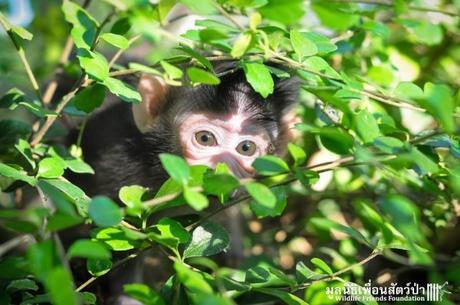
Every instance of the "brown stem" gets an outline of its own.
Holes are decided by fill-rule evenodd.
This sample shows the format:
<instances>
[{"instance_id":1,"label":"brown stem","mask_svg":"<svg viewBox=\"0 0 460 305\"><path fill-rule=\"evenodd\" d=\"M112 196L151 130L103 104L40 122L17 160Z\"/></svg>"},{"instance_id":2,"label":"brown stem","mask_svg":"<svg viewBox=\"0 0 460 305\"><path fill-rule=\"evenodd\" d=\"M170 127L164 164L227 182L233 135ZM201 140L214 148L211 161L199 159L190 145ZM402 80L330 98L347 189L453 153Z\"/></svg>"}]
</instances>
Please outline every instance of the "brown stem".
<instances>
[{"instance_id":1,"label":"brown stem","mask_svg":"<svg viewBox=\"0 0 460 305\"><path fill-rule=\"evenodd\" d=\"M67 39L57 67L53 74L53 79L48 85L43 96L43 101L45 105L50 103L57 89L58 85L58 80L63 73L63 68L64 64L68 61L74 45L72 37L70 35ZM91 0L85 0L82 6L85 10L90 4Z\"/></svg>"}]
</instances>

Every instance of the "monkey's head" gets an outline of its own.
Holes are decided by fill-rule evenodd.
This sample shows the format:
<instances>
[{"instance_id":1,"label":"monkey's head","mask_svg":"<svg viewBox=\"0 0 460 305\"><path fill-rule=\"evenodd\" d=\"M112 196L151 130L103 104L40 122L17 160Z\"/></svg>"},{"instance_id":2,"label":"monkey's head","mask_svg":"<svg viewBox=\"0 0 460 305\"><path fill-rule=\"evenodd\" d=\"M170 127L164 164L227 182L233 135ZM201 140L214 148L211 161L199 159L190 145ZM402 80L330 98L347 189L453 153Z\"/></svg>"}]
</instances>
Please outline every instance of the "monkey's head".
<instances>
[{"instance_id":1,"label":"monkey's head","mask_svg":"<svg viewBox=\"0 0 460 305\"><path fill-rule=\"evenodd\" d=\"M166 141L170 144L163 148L164 151L180 154L192 165L203 164L212 167L221 162L226 163L234 174L240 177L252 176L254 170L251 165L257 157L268 154L280 154L289 138L289 132L293 124L292 108L297 99L298 93L297 82L293 79L275 79L274 92L265 99L253 90L247 82L243 70L234 68L234 63L216 65L215 69L217 74L224 74L220 77L221 83L216 86L202 85L194 87L169 87L159 78L152 76L142 76L138 86L142 97L142 103L134 106L133 113L137 127L148 137L150 134L153 144ZM158 153L160 149L152 144L151 149ZM230 69L232 73L224 73ZM161 141L157 137L163 137Z\"/></svg>"}]
</instances>

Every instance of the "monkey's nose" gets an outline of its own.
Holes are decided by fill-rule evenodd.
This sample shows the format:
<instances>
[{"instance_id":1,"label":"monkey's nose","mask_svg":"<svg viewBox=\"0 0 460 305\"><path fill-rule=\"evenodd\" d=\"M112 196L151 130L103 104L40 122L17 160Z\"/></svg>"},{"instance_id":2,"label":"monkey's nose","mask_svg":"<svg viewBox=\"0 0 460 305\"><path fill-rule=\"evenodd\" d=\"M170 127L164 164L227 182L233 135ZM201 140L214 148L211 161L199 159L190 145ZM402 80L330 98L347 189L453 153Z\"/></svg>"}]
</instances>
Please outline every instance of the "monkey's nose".
<instances>
[{"instance_id":1,"label":"monkey's nose","mask_svg":"<svg viewBox=\"0 0 460 305\"><path fill-rule=\"evenodd\" d=\"M249 162L231 154L231 153L226 152L217 155L212 158L212 162L214 166L220 163L226 163L232 173L236 176L240 178L250 177L254 174L254 170Z\"/></svg>"}]
</instances>

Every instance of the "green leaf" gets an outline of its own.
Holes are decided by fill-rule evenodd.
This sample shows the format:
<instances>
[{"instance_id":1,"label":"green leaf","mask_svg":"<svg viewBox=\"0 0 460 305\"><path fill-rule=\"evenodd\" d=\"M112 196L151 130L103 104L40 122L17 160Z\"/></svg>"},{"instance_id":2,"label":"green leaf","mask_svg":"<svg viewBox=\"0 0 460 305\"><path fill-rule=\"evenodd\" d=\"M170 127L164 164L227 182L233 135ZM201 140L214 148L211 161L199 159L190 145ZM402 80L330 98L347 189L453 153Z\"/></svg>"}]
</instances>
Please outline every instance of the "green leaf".
<instances>
[{"instance_id":1,"label":"green leaf","mask_svg":"<svg viewBox=\"0 0 460 305\"><path fill-rule=\"evenodd\" d=\"M166 304L161 295L148 286L143 284L124 284L123 289L124 293L134 299L139 301L145 305L164 305Z\"/></svg>"},{"instance_id":2,"label":"green leaf","mask_svg":"<svg viewBox=\"0 0 460 305\"><path fill-rule=\"evenodd\" d=\"M251 208L258 218L266 217L268 216L273 217L278 216L282 214L287 204L287 199L285 189L286 188L282 186L278 186L280 187L275 187L271 189L271 190L275 196L276 200L274 206L267 204L266 199L263 204L262 204L257 201L252 201L250 205Z\"/></svg>"},{"instance_id":3,"label":"green leaf","mask_svg":"<svg viewBox=\"0 0 460 305\"><path fill-rule=\"evenodd\" d=\"M265 176L271 176L284 173L289 172L289 166L283 160L278 157L271 155L268 155L257 158L252 165L258 174Z\"/></svg>"},{"instance_id":4,"label":"green leaf","mask_svg":"<svg viewBox=\"0 0 460 305\"><path fill-rule=\"evenodd\" d=\"M210 256L218 253L222 251L228 247L229 243L229 238L228 234L224 228L217 224L208 221L204 221L201 225L197 227L193 230L191 239L185 246L183 254L183 258L187 258L201 256Z\"/></svg>"},{"instance_id":5,"label":"green leaf","mask_svg":"<svg viewBox=\"0 0 460 305\"><path fill-rule=\"evenodd\" d=\"M182 263L177 260L174 264L174 268L176 271L177 276L180 282L189 290L193 293L200 293L213 294L213 289L204 278L201 272L194 271Z\"/></svg>"},{"instance_id":6,"label":"green leaf","mask_svg":"<svg viewBox=\"0 0 460 305\"><path fill-rule=\"evenodd\" d=\"M27 162L30 167L31 170L35 169L35 162L32 155L32 149L29 143L23 139L19 139L17 144L15 144L15 148L17 149Z\"/></svg>"},{"instance_id":7,"label":"green leaf","mask_svg":"<svg viewBox=\"0 0 460 305\"><path fill-rule=\"evenodd\" d=\"M254 291L273 296L279 299L284 303L290 305L308 305L308 303L307 303L298 297L292 294L285 291L280 290L271 288L253 288L253 292Z\"/></svg>"},{"instance_id":8,"label":"green leaf","mask_svg":"<svg viewBox=\"0 0 460 305\"><path fill-rule=\"evenodd\" d=\"M407 198L399 195L391 195L386 197L381 207L384 213L390 217L390 220L394 227L399 231L407 238L414 241L418 241L423 237L419 229L419 225L418 220L419 216L419 212L415 205Z\"/></svg>"},{"instance_id":9,"label":"green leaf","mask_svg":"<svg viewBox=\"0 0 460 305\"><path fill-rule=\"evenodd\" d=\"M191 67L187 69L187 74L191 81L195 83L200 83L212 85L216 85L220 83L220 79L218 77L211 73L199 68L195 67Z\"/></svg>"},{"instance_id":10,"label":"green leaf","mask_svg":"<svg viewBox=\"0 0 460 305\"><path fill-rule=\"evenodd\" d=\"M76 159L64 160L64 161L66 165L66 168L70 169L72 172L77 173L82 173L93 174L95 173L91 166L83 161L83 160L75 158Z\"/></svg>"},{"instance_id":11,"label":"green leaf","mask_svg":"<svg viewBox=\"0 0 460 305\"><path fill-rule=\"evenodd\" d=\"M290 25L299 21L303 17L304 13L304 4L302 0L269 0L267 5L260 8L259 7L259 11L262 15L265 18L277 21L283 24Z\"/></svg>"},{"instance_id":12,"label":"green leaf","mask_svg":"<svg viewBox=\"0 0 460 305\"><path fill-rule=\"evenodd\" d=\"M180 243L185 243L189 241L190 237L190 233L178 222L170 218L162 218L155 226L160 232L163 237L171 238L175 239Z\"/></svg>"},{"instance_id":13,"label":"green leaf","mask_svg":"<svg viewBox=\"0 0 460 305\"><path fill-rule=\"evenodd\" d=\"M76 294L74 290L74 285L70 273L62 267L60 266L52 269L49 273L45 283L46 288L50 296L53 305L77 305L78 303Z\"/></svg>"},{"instance_id":14,"label":"green leaf","mask_svg":"<svg viewBox=\"0 0 460 305\"><path fill-rule=\"evenodd\" d=\"M129 68L132 69L142 72L150 74L155 75L161 76L162 74L161 72L155 69L148 66L137 63L129 63Z\"/></svg>"},{"instance_id":15,"label":"green leaf","mask_svg":"<svg viewBox=\"0 0 460 305\"><path fill-rule=\"evenodd\" d=\"M348 29L350 27L358 23L360 19L359 15L351 13L350 8L352 7L348 4L344 4L336 3L333 5L319 1L315 1L311 6L312 9L316 14L320 20L322 25L339 31Z\"/></svg>"},{"instance_id":16,"label":"green leaf","mask_svg":"<svg viewBox=\"0 0 460 305\"><path fill-rule=\"evenodd\" d=\"M324 276L326 275L315 272L308 267L302 262L298 262L296 265L296 280L298 284L302 284L311 281L317 280L326 277Z\"/></svg>"},{"instance_id":17,"label":"green leaf","mask_svg":"<svg viewBox=\"0 0 460 305\"><path fill-rule=\"evenodd\" d=\"M324 55L333 52L337 50L337 46L327 37L318 33L314 32L302 32L301 34L308 39L313 42L314 42L318 50L319 55Z\"/></svg>"},{"instance_id":18,"label":"green leaf","mask_svg":"<svg viewBox=\"0 0 460 305\"><path fill-rule=\"evenodd\" d=\"M52 116L56 116L56 113L52 111L46 109L41 105L39 101L31 101L27 99L24 93L20 90L16 88L11 88L0 100L0 108L7 108L14 111L17 107L21 106L33 114L39 117Z\"/></svg>"},{"instance_id":19,"label":"green leaf","mask_svg":"<svg viewBox=\"0 0 460 305\"><path fill-rule=\"evenodd\" d=\"M59 264L59 259L57 254L55 245L52 240L47 239L36 244L31 245L27 250L27 255L30 266L30 269L35 276L41 281L44 282L48 276L51 269L55 266Z\"/></svg>"},{"instance_id":20,"label":"green leaf","mask_svg":"<svg viewBox=\"0 0 460 305\"><path fill-rule=\"evenodd\" d=\"M96 225L102 227L114 226L120 223L122 219L122 213L120 209L113 201L106 197L100 196L95 196L91 201L89 205L89 215Z\"/></svg>"},{"instance_id":21,"label":"green leaf","mask_svg":"<svg viewBox=\"0 0 460 305\"><path fill-rule=\"evenodd\" d=\"M333 273L332 269L327 265L327 263L322 260L318 258L314 258L310 260L312 264L313 264L320 269L329 275L332 275Z\"/></svg>"},{"instance_id":22,"label":"green leaf","mask_svg":"<svg viewBox=\"0 0 460 305\"><path fill-rule=\"evenodd\" d=\"M260 25L262 21L262 17L260 13L259 12L255 12L251 14L249 20L250 29L254 31L256 31L258 26Z\"/></svg>"},{"instance_id":23,"label":"green leaf","mask_svg":"<svg viewBox=\"0 0 460 305\"><path fill-rule=\"evenodd\" d=\"M109 78L109 67L108 63L106 59L102 54L84 49L78 49L77 53L77 57L83 70L92 78L99 81L104 81Z\"/></svg>"},{"instance_id":24,"label":"green leaf","mask_svg":"<svg viewBox=\"0 0 460 305\"><path fill-rule=\"evenodd\" d=\"M428 110L434 117L438 119L445 130L450 133L455 132L456 126L453 115L455 108L455 104L449 87L445 85L440 85L429 83L425 83L424 89L425 99L418 101L420 105Z\"/></svg>"},{"instance_id":25,"label":"green leaf","mask_svg":"<svg viewBox=\"0 0 460 305\"><path fill-rule=\"evenodd\" d=\"M424 97L424 93L422 89L413 83L409 82L402 82L400 83L399 83L394 92L395 96L404 99L412 100L416 100L423 99Z\"/></svg>"},{"instance_id":26,"label":"green leaf","mask_svg":"<svg viewBox=\"0 0 460 305\"><path fill-rule=\"evenodd\" d=\"M209 202L207 198L207 197L199 192L193 190L189 188L185 188L183 194L186 201L192 208L198 211L200 211L209 206Z\"/></svg>"},{"instance_id":27,"label":"green leaf","mask_svg":"<svg viewBox=\"0 0 460 305\"><path fill-rule=\"evenodd\" d=\"M190 169L188 165L183 158L175 155L169 154L164 153L159 155L161 162L163 167L173 180L180 184L184 186L187 185L188 181L190 177Z\"/></svg>"},{"instance_id":28,"label":"green leaf","mask_svg":"<svg viewBox=\"0 0 460 305\"><path fill-rule=\"evenodd\" d=\"M239 181L233 176L228 174L220 173L211 174L205 175L204 180L204 189L207 194L211 194L217 196L221 199L221 202L223 202L226 196L227 196L239 186Z\"/></svg>"},{"instance_id":29,"label":"green leaf","mask_svg":"<svg viewBox=\"0 0 460 305\"><path fill-rule=\"evenodd\" d=\"M63 175L66 166L65 162L61 159L56 157L49 157L40 161L38 165L38 170L37 177L50 178L57 178Z\"/></svg>"},{"instance_id":30,"label":"green leaf","mask_svg":"<svg viewBox=\"0 0 460 305\"><path fill-rule=\"evenodd\" d=\"M85 220L83 218L72 214L67 214L63 212L57 212L49 217L48 220L46 228L48 232L54 232L69 228L81 223ZM55 201L53 201L53 204L55 204Z\"/></svg>"},{"instance_id":31,"label":"green leaf","mask_svg":"<svg viewBox=\"0 0 460 305\"><path fill-rule=\"evenodd\" d=\"M182 45L178 48L182 51L196 59L198 62L210 71L213 71L213 66L211 62L205 57L193 49L185 45Z\"/></svg>"},{"instance_id":32,"label":"green leaf","mask_svg":"<svg viewBox=\"0 0 460 305\"><path fill-rule=\"evenodd\" d=\"M172 79L180 79L183 75L183 74L182 70L171 64L165 61L160 61L160 63L163 68L168 76Z\"/></svg>"},{"instance_id":33,"label":"green leaf","mask_svg":"<svg viewBox=\"0 0 460 305\"><path fill-rule=\"evenodd\" d=\"M274 82L269 69L263 64L257 63L247 63L247 62L243 64L244 71L247 81L251 84L252 88L257 92L264 98L268 98L268 95L272 94L274 90Z\"/></svg>"},{"instance_id":34,"label":"green leaf","mask_svg":"<svg viewBox=\"0 0 460 305\"><path fill-rule=\"evenodd\" d=\"M106 260L111 258L111 254L109 250L101 243L97 241L87 240L82 239L74 242L70 247L67 254L69 258L76 257L80 257L90 259L95 259Z\"/></svg>"},{"instance_id":35,"label":"green leaf","mask_svg":"<svg viewBox=\"0 0 460 305\"><path fill-rule=\"evenodd\" d=\"M354 139L350 134L343 130L337 127L326 127L318 128L303 124L298 124L298 128L303 131L319 135L321 142L325 148L335 153L343 155L345 154L349 154L354 145Z\"/></svg>"},{"instance_id":36,"label":"green leaf","mask_svg":"<svg viewBox=\"0 0 460 305\"><path fill-rule=\"evenodd\" d=\"M141 97L138 91L133 88L129 85L120 80L110 77L108 77L108 78L104 80L103 84L115 95L121 98L123 101L131 103L140 103L141 101Z\"/></svg>"},{"instance_id":37,"label":"green leaf","mask_svg":"<svg viewBox=\"0 0 460 305\"><path fill-rule=\"evenodd\" d=\"M217 13L216 4L211 0L202 0L198 1L192 0L178 0L186 6L193 12L200 15L212 15Z\"/></svg>"},{"instance_id":38,"label":"green leaf","mask_svg":"<svg viewBox=\"0 0 460 305\"><path fill-rule=\"evenodd\" d=\"M27 290L37 291L39 288L35 282L36 281L34 281L30 279L20 279L16 280L12 280L5 289L8 293Z\"/></svg>"},{"instance_id":39,"label":"green leaf","mask_svg":"<svg viewBox=\"0 0 460 305\"><path fill-rule=\"evenodd\" d=\"M68 198L77 207L78 211L81 216L86 217L88 213L88 206L90 199L81 189L69 182L57 179L48 179L44 180L39 180L39 187L42 188L51 187L58 190Z\"/></svg>"},{"instance_id":40,"label":"green leaf","mask_svg":"<svg viewBox=\"0 0 460 305\"><path fill-rule=\"evenodd\" d=\"M440 44L443 39L443 32L442 27L438 24L434 24L427 20L417 20L417 25L411 29L415 35L417 42L431 46Z\"/></svg>"},{"instance_id":41,"label":"green leaf","mask_svg":"<svg viewBox=\"0 0 460 305\"><path fill-rule=\"evenodd\" d=\"M360 232L355 229L336 222L328 219L314 217L310 219L310 222L314 225L323 229L323 230L330 231L333 229L348 235L364 245L370 245L370 243Z\"/></svg>"},{"instance_id":42,"label":"green leaf","mask_svg":"<svg viewBox=\"0 0 460 305\"><path fill-rule=\"evenodd\" d=\"M305 57L316 55L318 53L318 49L315 43L309 39L301 33L296 29L292 29L290 33L290 38L292 46L298 57L300 61L301 60Z\"/></svg>"},{"instance_id":43,"label":"green leaf","mask_svg":"<svg viewBox=\"0 0 460 305\"><path fill-rule=\"evenodd\" d=\"M34 36L24 28L19 26L12 25L4 15L0 12L0 23L1 25L5 30L6 31L10 33L16 45L18 45L22 48L22 40L31 40Z\"/></svg>"},{"instance_id":44,"label":"green leaf","mask_svg":"<svg viewBox=\"0 0 460 305\"><path fill-rule=\"evenodd\" d=\"M242 33L236 40L233 45L231 52L231 56L234 58L238 58L244 55L248 48L252 40L252 34L248 32L244 33Z\"/></svg>"},{"instance_id":45,"label":"green leaf","mask_svg":"<svg viewBox=\"0 0 460 305\"><path fill-rule=\"evenodd\" d=\"M23 171L7 165L2 163L0 163L0 176L11 178L15 180L18 180L23 181L31 185L31 186L35 186L36 185L36 181L33 177L29 176Z\"/></svg>"},{"instance_id":46,"label":"green leaf","mask_svg":"<svg viewBox=\"0 0 460 305\"><path fill-rule=\"evenodd\" d=\"M98 229L92 232L92 237L102 242L108 246L111 250L116 251L123 251L130 250L137 247L140 247L140 240L131 237L127 235L125 231L119 228L111 227L106 228Z\"/></svg>"},{"instance_id":47,"label":"green leaf","mask_svg":"<svg viewBox=\"0 0 460 305\"><path fill-rule=\"evenodd\" d=\"M126 11L129 7L133 5L134 4L129 4L130 2L122 0L102 0L105 2L111 5L115 8L120 11Z\"/></svg>"},{"instance_id":48,"label":"green leaf","mask_svg":"<svg viewBox=\"0 0 460 305\"><path fill-rule=\"evenodd\" d=\"M355 122L356 126L356 130L357 130L364 143L368 143L372 142L381 135L377 122L372 113L365 109L364 109L357 113L354 117Z\"/></svg>"},{"instance_id":49,"label":"green leaf","mask_svg":"<svg viewBox=\"0 0 460 305\"><path fill-rule=\"evenodd\" d=\"M112 33L105 33L101 35L100 38L110 44L120 49L126 49L129 47L129 43L128 39L127 39L121 35L119 35Z\"/></svg>"},{"instance_id":50,"label":"green leaf","mask_svg":"<svg viewBox=\"0 0 460 305\"><path fill-rule=\"evenodd\" d=\"M100 84L94 84L87 87L82 90L73 98L73 102L77 109L81 110L87 113L89 113L100 106L101 106L105 98L105 87Z\"/></svg>"},{"instance_id":51,"label":"green leaf","mask_svg":"<svg viewBox=\"0 0 460 305\"><path fill-rule=\"evenodd\" d=\"M122 202L128 207L126 211L128 215L136 216L140 217L143 210L143 203L142 196L149 190L146 188L141 186L133 185L131 186L125 186L120 189L119 193L119 197Z\"/></svg>"},{"instance_id":52,"label":"green leaf","mask_svg":"<svg viewBox=\"0 0 460 305\"><path fill-rule=\"evenodd\" d=\"M67 0L64 0L62 7L66 21L72 24L73 26L71 33L72 38L77 48L81 48L89 50L96 38L97 28L99 25L95 19L85 10L75 2Z\"/></svg>"},{"instance_id":53,"label":"green leaf","mask_svg":"<svg viewBox=\"0 0 460 305\"><path fill-rule=\"evenodd\" d=\"M410 156L411 158L415 163L418 167L421 175L425 175L429 173L434 174L438 173L440 169L439 168L438 164L419 150L417 148L413 147L410 151Z\"/></svg>"},{"instance_id":54,"label":"green leaf","mask_svg":"<svg viewBox=\"0 0 460 305\"><path fill-rule=\"evenodd\" d=\"M341 77L324 59L320 57L314 56L310 57L308 57L304 62L305 66L311 70L312 71L326 75L328 77L336 79L341 79Z\"/></svg>"},{"instance_id":55,"label":"green leaf","mask_svg":"<svg viewBox=\"0 0 460 305\"><path fill-rule=\"evenodd\" d=\"M252 182L245 185L246 190L257 203L267 208L268 209L274 209L276 205L277 199L276 197L267 186L264 185L256 182Z\"/></svg>"},{"instance_id":56,"label":"green leaf","mask_svg":"<svg viewBox=\"0 0 460 305\"><path fill-rule=\"evenodd\" d=\"M123 17L119 19L113 24L113 25L110 31L111 33L119 35L124 35L130 30L131 26L131 25L130 21L128 17Z\"/></svg>"},{"instance_id":57,"label":"green leaf","mask_svg":"<svg viewBox=\"0 0 460 305\"><path fill-rule=\"evenodd\" d=\"M112 267L112 261L109 259L88 259L87 262L87 269L89 273L93 276L98 277L103 275L109 272Z\"/></svg>"},{"instance_id":58,"label":"green leaf","mask_svg":"<svg viewBox=\"0 0 460 305\"><path fill-rule=\"evenodd\" d=\"M396 138L391 137L387 137L381 136L383 137L377 137L374 141L374 145L383 152L390 154L397 154L401 152L405 149L405 143L400 140Z\"/></svg>"},{"instance_id":59,"label":"green leaf","mask_svg":"<svg viewBox=\"0 0 460 305\"><path fill-rule=\"evenodd\" d=\"M294 165L297 166L303 165L306 161L307 157L305 151L300 147L292 143L288 143L288 149L289 153L293 159L294 161Z\"/></svg>"}]
</instances>

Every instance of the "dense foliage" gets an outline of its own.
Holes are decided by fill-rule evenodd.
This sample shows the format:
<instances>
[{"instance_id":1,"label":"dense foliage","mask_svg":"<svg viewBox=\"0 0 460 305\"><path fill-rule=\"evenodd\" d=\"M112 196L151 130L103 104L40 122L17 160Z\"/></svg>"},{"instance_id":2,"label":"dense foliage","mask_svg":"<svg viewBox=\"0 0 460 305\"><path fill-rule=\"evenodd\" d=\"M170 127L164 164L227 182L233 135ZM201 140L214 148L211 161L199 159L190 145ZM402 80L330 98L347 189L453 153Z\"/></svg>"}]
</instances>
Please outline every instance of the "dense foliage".
<instances>
[{"instance_id":1,"label":"dense foliage","mask_svg":"<svg viewBox=\"0 0 460 305\"><path fill-rule=\"evenodd\" d=\"M135 282L124 287L125 293L146 304L335 304L340 302L328 297L326 287L340 287L350 282L363 287L368 281L383 286L398 282L401 274L421 276L410 280L447 284L443 304L459 302L460 259L460 163L459 121L460 115L460 54L459 1L437 1L437 8L418 1L187 0L134 0L74 1L34 1L36 16L28 30L10 23L6 13L0 13L0 22L6 33L0 40L0 189L0 304L28 304L51 303L55 305L96 304L96 296L88 291L103 277L150 247L158 247L169 258L170 278L150 286ZM146 73L162 76L170 86L220 83L211 62L226 59L237 59L252 87L265 98L273 92L273 77L297 76L302 85L298 144L289 144L286 158L262 156L253 165L258 174L255 178L238 180L223 165L215 169L188 165L178 155L161 155L162 164L171 177L155 195L141 186L127 185L119 191L121 207L105 196L90 197L63 177L66 172L93 173L93 169L85 162L78 142L67 148L61 144L68 120L77 120L82 131L86 117L103 103L109 92L128 103L138 103L141 95L121 77ZM245 259L238 268L230 268L212 257L229 247L228 230L213 218L235 204L240 206L245 218ZM169 12L178 4L187 6L190 15L197 15L196 26L179 36L167 30ZM193 223L166 217L153 224L147 221L152 215L178 205L188 205L201 214ZM91 236L76 241L66 250L61 244L59 231L83 224L92 224ZM75 282L69 266L76 257L86 259L87 282ZM65 76L76 81L69 89L55 88L56 80ZM129 53L143 47L143 58L131 62ZM207 211L210 199L222 202L218 211ZM237 189L243 190L237 198L230 196ZM377 304L371 296L364 304Z\"/></svg>"}]
</instances>

